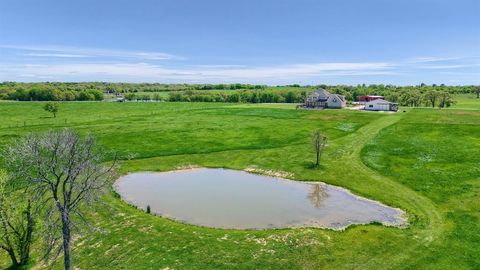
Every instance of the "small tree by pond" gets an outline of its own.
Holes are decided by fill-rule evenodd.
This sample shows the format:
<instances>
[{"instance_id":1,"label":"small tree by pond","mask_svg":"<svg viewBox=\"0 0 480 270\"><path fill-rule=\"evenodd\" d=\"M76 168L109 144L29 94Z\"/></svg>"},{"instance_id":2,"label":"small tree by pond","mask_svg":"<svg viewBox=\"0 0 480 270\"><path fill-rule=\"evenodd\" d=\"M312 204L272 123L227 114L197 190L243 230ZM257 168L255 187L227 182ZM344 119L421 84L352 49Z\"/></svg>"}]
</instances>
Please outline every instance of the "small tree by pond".
<instances>
[{"instance_id":1,"label":"small tree by pond","mask_svg":"<svg viewBox=\"0 0 480 270\"><path fill-rule=\"evenodd\" d=\"M54 118L56 118L56 114L58 113L59 107L58 103L52 102L47 102L44 106L44 110L53 114Z\"/></svg>"},{"instance_id":2,"label":"small tree by pond","mask_svg":"<svg viewBox=\"0 0 480 270\"><path fill-rule=\"evenodd\" d=\"M321 155L327 143L328 139L327 137L322 135L319 130L315 130L312 135L312 144L314 147L316 154L316 161L315 165L319 167Z\"/></svg>"},{"instance_id":3,"label":"small tree by pond","mask_svg":"<svg viewBox=\"0 0 480 270\"><path fill-rule=\"evenodd\" d=\"M71 249L72 229L81 227L87 223L82 210L90 208L91 203L102 195L113 176L112 172L115 161L108 167L102 166L103 156L96 148L95 139L89 135L83 138L75 131L68 129L60 131L51 131L41 134L30 134L6 149L7 163L12 170L25 179L36 194L40 194L45 208L45 222L47 245L50 251L57 249L58 253L63 250L64 265L66 270L71 269L71 259L70 255Z\"/></svg>"}]
</instances>

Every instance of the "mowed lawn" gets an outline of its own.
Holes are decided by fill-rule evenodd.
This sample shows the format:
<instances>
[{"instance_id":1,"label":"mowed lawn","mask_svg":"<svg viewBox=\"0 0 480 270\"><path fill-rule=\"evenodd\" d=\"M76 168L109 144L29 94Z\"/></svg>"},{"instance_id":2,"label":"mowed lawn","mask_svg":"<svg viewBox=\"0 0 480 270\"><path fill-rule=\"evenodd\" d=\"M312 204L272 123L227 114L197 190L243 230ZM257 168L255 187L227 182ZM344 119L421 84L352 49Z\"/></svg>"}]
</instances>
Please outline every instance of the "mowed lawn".
<instances>
[{"instance_id":1,"label":"mowed lawn","mask_svg":"<svg viewBox=\"0 0 480 270\"><path fill-rule=\"evenodd\" d=\"M43 103L29 102L0 102L0 136L2 145L23 134L56 128L71 127L83 133L92 132L110 158L115 151L121 160L120 173L147 170L169 170L189 165L243 169L249 167L290 172L296 180L321 181L345 187L360 195L407 210L411 226L405 229L387 227L375 224L351 227L343 232L311 228L274 230L219 230L183 224L147 214L126 204L112 194L106 195L102 203L92 208L90 216L96 229L74 238L73 265L78 269L350 269L478 269L480 265L480 199L480 101L472 97L450 109L410 109L395 114L364 112L346 110L296 111L294 105L187 103L84 103L78 102L62 103L57 119L42 110ZM319 129L330 138L320 169L312 169L314 154L309 143L311 131ZM35 248L33 265L40 262L40 249ZM0 266L8 267L8 258L2 253ZM37 270L53 266L36 264ZM61 259L52 268L62 269Z\"/></svg>"}]
</instances>

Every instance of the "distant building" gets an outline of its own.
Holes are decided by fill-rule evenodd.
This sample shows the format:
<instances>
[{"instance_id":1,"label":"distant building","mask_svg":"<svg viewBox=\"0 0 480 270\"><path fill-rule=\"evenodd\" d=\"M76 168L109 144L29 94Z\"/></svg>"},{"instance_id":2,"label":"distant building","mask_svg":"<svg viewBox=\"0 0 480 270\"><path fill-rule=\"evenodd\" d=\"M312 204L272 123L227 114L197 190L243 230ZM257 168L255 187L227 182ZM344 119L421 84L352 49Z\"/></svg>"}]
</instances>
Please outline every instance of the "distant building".
<instances>
[{"instance_id":1,"label":"distant building","mask_svg":"<svg viewBox=\"0 0 480 270\"><path fill-rule=\"evenodd\" d=\"M363 103L379 99L383 100L385 99L384 96L374 95L366 95L364 96L360 96L359 98L359 102L362 103Z\"/></svg>"},{"instance_id":2,"label":"distant building","mask_svg":"<svg viewBox=\"0 0 480 270\"><path fill-rule=\"evenodd\" d=\"M317 108L321 109L326 108L342 108L346 106L345 96L337 94L332 94L325 90L320 88L315 91L307 96L305 100L305 104L300 106L306 108Z\"/></svg>"},{"instance_id":3,"label":"distant building","mask_svg":"<svg viewBox=\"0 0 480 270\"><path fill-rule=\"evenodd\" d=\"M365 103L365 110L376 111L397 111L398 109L398 105L397 103L393 103L382 99L376 99Z\"/></svg>"}]
</instances>

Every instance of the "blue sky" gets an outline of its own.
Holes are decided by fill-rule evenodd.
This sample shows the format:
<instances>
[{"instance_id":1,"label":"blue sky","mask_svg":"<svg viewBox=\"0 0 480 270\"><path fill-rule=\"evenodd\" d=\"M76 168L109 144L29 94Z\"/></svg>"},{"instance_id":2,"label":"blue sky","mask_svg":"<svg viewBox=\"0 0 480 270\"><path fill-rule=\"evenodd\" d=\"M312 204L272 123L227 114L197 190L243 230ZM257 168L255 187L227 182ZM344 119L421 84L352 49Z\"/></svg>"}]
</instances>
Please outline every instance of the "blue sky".
<instances>
[{"instance_id":1,"label":"blue sky","mask_svg":"<svg viewBox=\"0 0 480 270\"><path fill-rule=\"evenodd\" d=\"M306 84L342 84L377 83L405 85L410 84L429 83L457 85L462 84L480 84L480 0L402 0L275 0L217 0L191 1L181 0L29 0L1 0L0 5L0 81L99 81L189 83L257 83L274 85L295 83Z\"/></svg>"}]
</instances>

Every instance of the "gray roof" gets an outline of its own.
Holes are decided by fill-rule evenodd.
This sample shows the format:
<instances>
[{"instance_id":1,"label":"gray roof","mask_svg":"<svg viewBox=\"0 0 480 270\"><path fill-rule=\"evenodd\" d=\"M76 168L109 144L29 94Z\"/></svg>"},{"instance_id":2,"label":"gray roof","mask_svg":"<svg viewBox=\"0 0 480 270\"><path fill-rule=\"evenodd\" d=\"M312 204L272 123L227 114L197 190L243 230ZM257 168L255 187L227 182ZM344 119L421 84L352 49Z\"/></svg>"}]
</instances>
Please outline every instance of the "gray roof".
<instances>
[{"instance_id":1,"label":"gray roof","mask_svg":"<svg viewBox=\"0 0 480 270\"><path fill-rule=\"evenodd\" d=\"M330 96L334 96L338 97L341 101L345 101L345 97L343 95L337 94L332 94L322 88L319 88L314 92L308 95L309 100L313 99L319 101L327 101Z\"/></svg>"},{"instance_id":2,"label":"gray roof","mask_svg":"<svg viewBox=\"0 0 480 270\"><path fill-rule=\"evenodd\" d=\"M326 101L331 94L329 92L325 90L320 88L321 89L318 89L314 92L309 94L307 97L308 100L313 101Z\"/></svg>"},{"instance_id":3,"label":"gray roof","mask_svg":"<svg viewBox=\"0 0 480 270\"><path fill-rule=\"evenodd\" d=\"M315 94L318 95L318 100L327 100L328 98L331 94L327 91L324 89L320 88L318 89L313 93L317 93Z\"/></svg>"}]
</instances>

